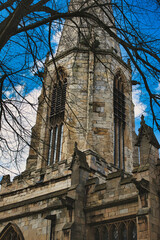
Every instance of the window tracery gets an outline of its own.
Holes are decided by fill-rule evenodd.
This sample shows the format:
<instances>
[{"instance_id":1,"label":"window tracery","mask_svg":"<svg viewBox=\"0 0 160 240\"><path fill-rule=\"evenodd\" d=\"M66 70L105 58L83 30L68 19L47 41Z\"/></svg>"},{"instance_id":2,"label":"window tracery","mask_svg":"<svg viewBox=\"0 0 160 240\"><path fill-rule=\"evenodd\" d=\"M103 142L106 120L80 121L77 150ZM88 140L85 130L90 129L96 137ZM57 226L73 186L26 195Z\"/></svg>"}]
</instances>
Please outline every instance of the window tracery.
<instances>
[{"instance_id":1,"label":"window tracery","mask_svg":"<svg viewBox=\"0 0 160 240\"><path fill-rule=\"evenodd\" d=\"M124 161L124 138L125 120L125 101L124 88L121 75L120 72L118 72L115 77L114 81L113 96L114 114L114 162L115 166L119 167L124 169L125 166Z\"/></svg>"},{"instance_id":2,"label":"window tracery","mask_svg":"<svg viewBox=\"0 0 160 240\"><path fill-rule=\"evenodd\" d=\"M127 229L125 224L124 223L121 225L120 232L120 239L125 240L127 240Z\"/></svg>"},{"instance_id":3,"label":"window tracery","mask_svg":"<svg viewBox=\"0 0 160 240\"><path fill-rule=\"evenodd\" d=\"M0 239L3 240L24 240L23 234L22 233L20 229L16 224L12 223L8 223L5 228L4 228L0 234Z\"/></svg>"},{"instance_id":4,"label":"window tracery","mask_svg":"<svg viewBox=\"0 0 160 240\"><path fill-rule=\"evenodd\" d=\"M118 222L109 223L101 225L95 228L95 235L94 239L97 240L137 240L137 231L135 219L131 219L133 220L126 220Z\"/></svg>"},{"instance_id":5,"label":"window tracery","mask_svg":"<svg viewBox=\"0 0 160 240\"><path fill-rule=\"evenodd\" d=\"M116 226L114 225L113 224L112 231L112 239L115 240L119 240L118 234L118 230Z\"/></svg>"},{"instance_id":6,"label":"window tracery","mask_svg":"<svg viewBox=\"0 0 160 240\"><path fill-rule=\"evenodd\" d=\"M58 78L56 83L55 83L53 87L51 104L50 119L50 126L51 124L49 141L48 160L48 165L54 164L55 163L61 161L62 148L63 136L63 125L65 110L66 95L67 83L66 75L62 68L58 68Z\"/></svg>"},{"instance_id":7,"label":"window tracery","mask_svg":"<svg viewBox=\"0 0 160 240\"><path fill-rule=\"evenodd\" d=\"M102 235L103 233L102 240L108 240L109 239L108 236L108 230L105 226L103 229L103 232Z\"/></svg>"},{"instance_id":8,"label":"window tracery","mask_svg":"<svg viewBox=\"0 0 160 240\"><path fill-rule=\"evenodd\" d=\"M99 234L99 230L97 229L96 228L95 235L95 240L100 240Z\"/></svg>"},{"instance_id":9,"label":"window tracery","mask_svg":"<svg viewBox=\"0 0 160 240\"><path fill-rule=\"evenodd\" d=\"M132 240L137 240L137 228L135 222L131 222L129 226L129 239Z\"/></svg>"}]
</instances>

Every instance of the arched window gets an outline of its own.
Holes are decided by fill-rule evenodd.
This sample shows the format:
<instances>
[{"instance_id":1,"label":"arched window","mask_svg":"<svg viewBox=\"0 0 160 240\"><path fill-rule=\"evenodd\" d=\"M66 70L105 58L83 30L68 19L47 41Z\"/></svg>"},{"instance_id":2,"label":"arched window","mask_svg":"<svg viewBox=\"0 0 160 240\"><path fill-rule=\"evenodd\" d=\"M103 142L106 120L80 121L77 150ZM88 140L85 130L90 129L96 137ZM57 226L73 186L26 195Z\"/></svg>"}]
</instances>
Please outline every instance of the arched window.
<instances>
[{"instance_id":1,"label":"arched window","mask_svg":"<svg viewBox=\"0 0 160 240\"><path fill-rule=\"evenodd\" d=\"M51 105L50 118L50 123L51 125L49 142L48 159L48 165L50 165L61 160L62 149L63 135L63 125L65 109L66 96L67 82L66 76L62 68L58 68L58 74L59 78L56 83L55 83L53 88Z\"/></svg>"},{"instance_id":2,"label":"arched window","mask_svg":"<svg viewBox=\"0 0 160 240\"><path fill-rule=\"evenodd\" d=\"M135 222L131 222L129 226L129 239L132 240L137 240L137 228Z\"/></svg>"},{"instance_id":3,"label":"arched window","mask_svg":"<svg viewBox=\"0 0 160 240\"><path fill-rule=\"evenodd\" d=\"M120 239L123 240L127 240L127 229L124 223L122 225L121 223L120 232Z\"/></svg>"},{"instance_id":4,"label":"arched window","mask_svg":"<svg viewBox=\"0 0 160 240\"><path fill-rule=\"evenodd\" d=\"M51 110L50 117L52 122L57 122L64 119L65 106L66 98L66 94L67 82L66 78L62 80L59 80L58 85L57 82L54 86L52 95Z\"/></svg>"},{"instance_id":5,"label":"arched window","mask_svg":"<svg viewBox=\"0 0 160 240\"><path fill-rule=\"evenodd\" d=\"M95 231L95 240L100 240L99 231L97 228Z\"/></svg>"},{"instance_id":6,"label":"arched window","mask_svg":"<svg viewBox=\"0 0 160 240\"><path fill-rule=\"evenodd\" d=\"M102 240L108 240L109 239L108 236L108 231L106 227L103 228L102 236Z\"/></svg>"},{"instance_id":7,"label":"arched window","mask_svg":"<svg viewBox=\"0 0 160 240\"><path fill-rule=\"evenodd\" d=\"M114 225L112 227L111 234L112 238L110 239L115 240L119 240L118 231L117 227Z\"/></svg>"},{"instance_id":8,"label":"arched window","mask_svg":"<svg viewBox=\"0 0 160 240\"><path fill-rule=\"evenodd\" d=\"M122 80L120 72L116 74L114 81L113 99L114 111L114 162L115 166L119 167L124 169L125 165L124 164L124 137L125 119L125 100L124 89Z\"/></svg>"},{"instance_id":9,"label":"arched window","mask_svg":"<svg viewBox=\"0 0 160 240\"><path fill-rule=\"evenodd\" d=\"M0 234L0 239L3 240L24 240L24 239L23 235L21 231L17 225L12 223L9 223L2 231Z\"/></svg>"}]
</instances>

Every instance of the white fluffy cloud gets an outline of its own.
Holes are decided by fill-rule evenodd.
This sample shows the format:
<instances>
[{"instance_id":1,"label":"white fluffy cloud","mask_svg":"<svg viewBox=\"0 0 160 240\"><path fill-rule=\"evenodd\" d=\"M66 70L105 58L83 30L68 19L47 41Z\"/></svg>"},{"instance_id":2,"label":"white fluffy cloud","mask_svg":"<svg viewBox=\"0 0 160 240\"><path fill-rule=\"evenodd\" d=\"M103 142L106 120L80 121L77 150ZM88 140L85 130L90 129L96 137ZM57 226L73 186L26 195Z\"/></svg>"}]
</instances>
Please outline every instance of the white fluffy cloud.
<instances>
[{"instance_id":1,"label":"white fluffy cloud","mask_svg":"<svg viewBox=\"0 0 160 240\"><path fill-rule=\"evenodd\" d=\"M141 91L136 87L133 88L132 96L133 102L135 106L135 117L137 118L141 117L142 113L144 115L146 115L146 112L145 111L147 107L143 102L142 103L140 99L141 93Z\"/></svg>"},{"instance_id":2,"label":"white fluffy cloud","mask_svg":"<svg viewBox=\"0 0 160 240\"><path fill-rule=\"evenodd\" d=\"M159 82L157 89L156 87L156 91L160 91L160 84Z\"/></svg>"},{"instance_id":3,"label":"white fluffy cloud","mask_svg":"<svg viewBox=\"0 0 160 240\"><path fill-rule=\"evenodd\" d=\"M61 31L57 31L55 34L54 36L53 34L52 42L56 43L54 44L59 44L60 39L62 31L61 33Z\"/></svg>"},{"instance_id":4,"label":"white fluffy cloud","mask_svg":"<svg viewBox=\"0 0 160 240\"><path fill-rule=\"evenodd\" d=\"M5 93L8 98L7 106L9 111L14 115L16 119L24 127L22 128L19 127L17 122L13 120L10 114L6 113L6 117L8 121L8 124L3 118L1 134L1 138L7 139L8 149L5 141L1 141L0 154L0 175L9 174L13 177L23 171L24 171L28 154L29 148L26 142L30 142L31 133L31 129L35 123L36 117L37 103L38 97L40 94L40 88L33 90L25 96L25 100L18 96L15 96L12 91L8 91ZM15 88L23 95L23 87L19 85ZM23 140L16 136L15 131L22 136ZM10 100L16 105L17 109L11 104ZM18 149L18 152L15 151Z\"/></svg>"},{"instance_id":5,"label":"white fluffy cloud","mask_svg":"<svg viewBox=\"0 0 160 240\"><path fill-rule=\"evenodd\" d=\"M44 68L45 59L47 58L43 58L42 60L36 60L36 65L30 64L32 65L30 66L34 66L32 67L30 71L32 76L33 75L34 75L38 72L36 71L41 71L42 68Z\"/></svg>"},{"instance_id":6,"label":"white fluffy cloud","mask_svg":"<svg viewBox=\"0 0 160 240\"><path fill-rule=\"evenodd\" d=\"M54 48L54 54L56 54L58 47L59 42L61 37L62 31L63 30L60 30L58 31L54 34L51 42L53 42L51 43L55 45Z\"/></svg>"}]
</instances>

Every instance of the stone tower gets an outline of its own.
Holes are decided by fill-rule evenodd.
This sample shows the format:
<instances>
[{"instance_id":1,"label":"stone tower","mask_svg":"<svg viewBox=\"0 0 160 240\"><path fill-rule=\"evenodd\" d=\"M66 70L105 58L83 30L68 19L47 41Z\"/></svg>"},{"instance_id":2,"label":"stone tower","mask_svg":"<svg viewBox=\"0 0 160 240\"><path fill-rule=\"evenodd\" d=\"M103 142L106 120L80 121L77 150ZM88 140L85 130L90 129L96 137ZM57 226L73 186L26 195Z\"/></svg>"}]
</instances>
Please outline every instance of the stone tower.
<instances>
[{"instance_id":1,"label":"stone tower","mask_svg":"<svg viewBox=\"0 0 160 240\"><path fill-rule=\"evenodd\" d=\"M111 22L114 21L110 4L106 13L99 8L94 7L94 12L89 8L92 3L97 1L89 0L85 6L82 0L71 0L70 12L82 6L93 16L94 21L79 18L67 19L65 23L55 59L50 60L48 55L45 63L44 84L39 100L38 110L36 123L32 130L31 147L25 171L11 181L9 175L4 175L1 181L0 202L0 240L56 240L111 240L115 239L124 240L155 240L160 239L160 231L159 227L160 219L160 203L159 199L160 191L160 164L158 152L159 144L151 128L145 122L142 115L141 126L137 137L134 131L134 114L131 93L131 68L121 58L120 49L116 41L107 34L106 26L110 26ZM97 17L104 23L100 29L96 23Z\"/></svg>"},{"instance_id":2,"label":"stone tower","mask_svg":"<svg viewBox=\"0 0 160 240\"><path fill-rule=\"evenodd\" d=\"M88 20L74 18L73 21L67 20L65 23L59 45L56 55L54 64L52 60L46 61L45 86L39 99L39 106L36 125L33 129L32 145L35 150L31 149L27 164L27 168L34 167L38 169L43 167L51 162L59 161L65 159L69 160L72 155L75 141L77 142L80 149L85 150L90 149L98 154L109 162L128 171L132 170L132 141L133 117L133 110L131 92L131 68L122 59L118 43L112 38L102 29L95 24L90 24ZM51 112L52 102L55 101L52 96L54 91L55 84L58 84L58 71L61 72L59 77L65 79L66 96L65 101L65 113L61 120L58 115L52 122ZM113 21L112 12L110 5L107 14L94 7L94 15L108 25ZM77 10L82 3L76 0L71 2L70 11ZM57 149L51 150L51 144L53 148L57 148L61 157L56 157L53 151L57 151ZM93 2L92 0L82 7L89 7ZM88 10L93 14L92 10ZM55 141L52 145L51 141Z\"/></svg>"}]
</instances>

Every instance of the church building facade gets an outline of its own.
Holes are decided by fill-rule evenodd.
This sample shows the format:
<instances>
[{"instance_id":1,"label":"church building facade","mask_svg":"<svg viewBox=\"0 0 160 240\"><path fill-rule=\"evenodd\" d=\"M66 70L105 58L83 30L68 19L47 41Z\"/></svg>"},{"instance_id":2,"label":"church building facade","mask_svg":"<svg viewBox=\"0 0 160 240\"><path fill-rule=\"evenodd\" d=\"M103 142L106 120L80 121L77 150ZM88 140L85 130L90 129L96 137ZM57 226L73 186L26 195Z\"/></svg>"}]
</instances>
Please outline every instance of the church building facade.
<instances>
[{"instance_id":1,"label":"church building facade","mask_svg":"<svg viewBox=\"0 0 160 240\"><path fill-rule=\"evenodd\" d=\"M47 57L45 62L44 85L39 100L36 123L32 130L31 145L25 171L11 181L9 175L4 175L1 182L0 201L0 240L142 240L160 240L160 174L159 145L152 128L147 125L142 115L138 137L135 132L134 119L134 106L132 100L132 74L130 62L126 63L122 60L119 44L97 25L90 24L87 20L74 18L74 21L66 20L54 62ZM105 12L95 8L95 14L107 24L113 19L107 18ZM75 10L83 1L71 1L70 11Z\"/></svg>"}]
</instances>

